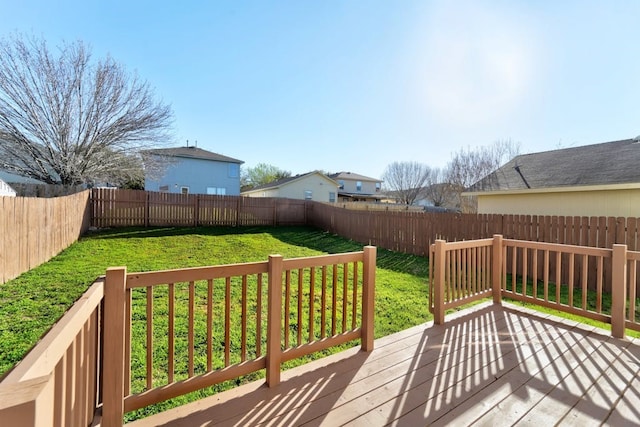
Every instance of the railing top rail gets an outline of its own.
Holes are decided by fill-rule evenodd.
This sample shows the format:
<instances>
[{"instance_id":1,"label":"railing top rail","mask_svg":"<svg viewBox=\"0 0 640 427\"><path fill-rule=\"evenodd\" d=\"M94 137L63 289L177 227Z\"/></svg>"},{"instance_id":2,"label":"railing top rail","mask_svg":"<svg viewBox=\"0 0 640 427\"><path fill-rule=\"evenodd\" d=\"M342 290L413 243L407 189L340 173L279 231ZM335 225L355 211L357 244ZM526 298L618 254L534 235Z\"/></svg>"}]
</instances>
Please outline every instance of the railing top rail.
<instances>
[{"instance_id":1,"label":"railing top rail","mask_svg":"<svg viewBox=\"0 0 640 427\"><path fill-rule=\"evenodd\" d=\"M491 246L493 243L493 238L486 238L488 239L468 240L452 242L446 242L446 250L454 250L461 249L482 247Z\"/></svg>"},{"instance_id":2,"label":"railing top rail","mask_svg":"<svg viewBox=\"0 0 640 427\"><path fill-rule=\"evenodd\" d=\"M49 375L56 367L79 332L84 326L87 320L101 302L104 294L104 278L98 278L93 284L58 322L52 328L15 368L4 377L3 384L21 381Z\"/></svg>"},{"instance_id":3,"label":"railing top rail","mask_svg":"<svg viewBox=\"0 0 640 427\"><path fill-rule=\"evenodd\" d=\"M283 270L290 270L302 268L319 267L329 265L340 264L357 261L363 261L364 251L336 254L334 254L287 259L283 260Z\"/></svg>"},{"instance_id":4,"label":"railing top rail","mask_svg":"<svg viewBox=\"0 0 640 427\"><path fill-rule=\"evenodd\" d=\"M612 255L612 249L581 246L555 243L538 242L510 239L503 239L503 246L519 247L522 248L555 251L584 255L601 256L609 259Z\"/></svg>"},{"instance_id":5,"label":"railing top rail","mask_svg":"<svg viewBox=\"0 0 640 427\"><path fill-rule=\"evenodd\" d=\"M640 261L640 252L636 251L627 251L627 259L630 260L636 261Z\"/></svg>"},{"instance_id":6,"label":"railing top rail","mask_svg":"<svg viewBox=\"0 0 640 427\"><path fill-rule=\"evenodd\" d=\"M146 287L163 284L195 281L246 275L265 273L268 271L268 261L225 265L198 267L157 271L131 273L127 274L127 288Z\"/></svg>"}]
</instances>

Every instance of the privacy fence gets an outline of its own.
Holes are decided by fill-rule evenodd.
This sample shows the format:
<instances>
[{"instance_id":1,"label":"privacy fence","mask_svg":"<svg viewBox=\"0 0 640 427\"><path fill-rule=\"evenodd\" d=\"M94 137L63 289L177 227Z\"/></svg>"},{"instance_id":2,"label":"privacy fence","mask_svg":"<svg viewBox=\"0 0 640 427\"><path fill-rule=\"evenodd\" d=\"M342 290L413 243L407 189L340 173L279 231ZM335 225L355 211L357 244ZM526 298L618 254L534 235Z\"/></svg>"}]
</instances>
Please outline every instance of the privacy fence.
<instances>
[{"instance_id":1,"label":"privacy fence","mask_svg":"<svg viewBox=\"0 0 640 427\"><path fill-rule=\"evenodd\" d=\"M268 226L309 225L361 243L420 256L428 256L430 246L437 239L456 241L489 238L499 233L508 239L608 248L616 244L626 244L630 251L640 250L639 218L568 217L517 215L486 215L395 211L351 210L341 206L309 201L273 198L252 198L233 196L191 195L173 194L130 190L95 189L74 195L55 199L0 198L0 284L45 261L73 242L91 225L98 227L145 226Z\"/></svg>"},{"instance_id":2,"label":"privacy fence","mask_svg":"<svg viewBox=\"0 0 640 427\"><path fill-rule=\"evenodd\" d=\"M83 192L63 197L49 198L0 197L0 284L16 277L22 273L46 261L73 243L89 228L91 219L90 210L90 191Z\"/></svg>"}]
</instances>

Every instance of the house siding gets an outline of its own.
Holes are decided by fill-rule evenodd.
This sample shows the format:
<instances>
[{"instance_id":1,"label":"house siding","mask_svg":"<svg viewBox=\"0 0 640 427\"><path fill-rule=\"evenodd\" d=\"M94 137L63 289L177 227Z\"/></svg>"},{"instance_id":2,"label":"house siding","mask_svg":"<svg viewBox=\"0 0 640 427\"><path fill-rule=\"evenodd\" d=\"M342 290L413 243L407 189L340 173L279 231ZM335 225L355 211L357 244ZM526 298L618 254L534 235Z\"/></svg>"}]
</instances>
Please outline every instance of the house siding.
<instances>
[{"instance_id":1,"label":"house siding","mask_svg":"<svg viewBox=\"0 0 640 427\"><path fill-rule=\"evenodd\" d=\"M152 191L160 191L161 187L168 186L168 192L173 193L180 193L182 187L188 187L191 194L207 194L207 187L225 188L226 195L240 195L239 164L210 160L175 157L167 167L162 178L158 180L150 179L145 179L145 190ZM232 177L229 173L229 165L235 164L238 169L238 176Z\"/></svg>"},{"instance_id":2,"label":"house siding","mask_svg":"<svg viewBox=\"0 0 640 427\"><path fill-rule=\"evenodd\" d=\"M300 179L288 182L277 187L274 187L245 192L243 195L249 197L277 197L295 199L300 199L305 200L305 191L311 191L311 200L322 202L330 202L330 193L334 193L334 197L337 197L338 186L329 179L320 174L313 174Z\"/></svg>"},{"instance_id":3,"label":"house siding","mask_svg":"<svg viewBox=\"0 0 640 427\"><path fill-rule=\"evenodd\" d=\"M621 189L614 190L575 191L559 192L542 192L531 194L490 194L478 195L478 213L485 214L513 214L561 216L601 216L624 217L640 217L640 189Z\"/></svg>"}]
</instances>

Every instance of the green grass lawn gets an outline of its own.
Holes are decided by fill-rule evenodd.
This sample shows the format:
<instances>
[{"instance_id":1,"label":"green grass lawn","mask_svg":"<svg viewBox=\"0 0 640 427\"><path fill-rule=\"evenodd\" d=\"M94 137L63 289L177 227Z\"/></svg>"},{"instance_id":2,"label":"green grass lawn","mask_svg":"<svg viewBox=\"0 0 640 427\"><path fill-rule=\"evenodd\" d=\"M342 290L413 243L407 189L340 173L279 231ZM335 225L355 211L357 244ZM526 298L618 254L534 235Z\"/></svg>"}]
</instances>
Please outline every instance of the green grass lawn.
<instances>
[{"instance_id":1,"label":"green grass lawn","mask_svg":"<svg viewBox=\"0 0 640 427\"><path fill-rule=\"evenodd\" d=\"M125 265L129 272L144 271L257 261L265 261L269 254L277 253L287 258L356 251L362 250L362 245L312 228L292 227L201 228L137 228L115 229L89 234L48 262L0 286L0 375L6 373L38 340L90 285L99 276L104 274L107 267ZM427 307L428 259L379 249L377 250L375 336L380 337L432 319Z\"/></svg>"}]
</instances>

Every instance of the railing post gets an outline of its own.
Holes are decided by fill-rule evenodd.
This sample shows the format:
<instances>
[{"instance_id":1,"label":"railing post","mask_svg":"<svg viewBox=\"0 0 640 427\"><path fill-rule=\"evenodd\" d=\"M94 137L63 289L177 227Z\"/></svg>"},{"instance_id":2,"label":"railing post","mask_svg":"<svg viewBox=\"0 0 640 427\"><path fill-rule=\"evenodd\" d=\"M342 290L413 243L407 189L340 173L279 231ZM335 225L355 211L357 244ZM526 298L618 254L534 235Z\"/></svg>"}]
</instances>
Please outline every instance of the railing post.
<instances>
[{"instance_id":1,"label":"railing post","mask_svg":"<svg viewBox=\"0 0 640 427\"><path fill-rule=\"evenodd\" d=\"M283 259L282 255L270 255L268 269L268 302L267 325L267 343L266 366L266 382L269 387L276 387L280 382L281 347L282 311L282 281Z\"/></svg>"},{"instance_id":2,"label":"railing post","mask_svg":"<svg viewBox=\"0 0 640 427\"><path fill-rule=\"evenodd\" d=\"M104 323L105 327L104 336L104 341L108 346L108 350L104 351L103 368L103 404L102 425L106 427L117 426L122 426L124 411L124 394L125 332L125 305L126 283L126 267L107 268L104 292Z\"/></svg>"},{"instance_id":3,"label":"railing post","mask_svg":"<svg viewBox=\"0 0 640 427\"><path fill-rule=\"evenodd\" d=\"M374 347L374 338L375 288L376 260L376 246L365 246L363 257L363 286L362 309L362 331L361 346L363 351L372 351Z\"/></svg>"},{"instance_id":4,"label":"railing post","mask_svg":"<svg viewBox=\"0 0 640 427\"><path fill-rule=\"evenodd\" d=\"M624 338L625 334L625 324L626 318L625 314L626 298L627 266L627 246L622 244L613 244L612 263L612 299L611 314L612 336L618 338Z\"/></svg>"},{"instance_id":5,"label":"railing post","mask_svg":"<svg viewBox=\"0 0 640 427\"><path fill-rule=\"evenodd\" d=\"M435 271L434 278L434 282L430 285L435 287L433 293L434 297L434 323L439 325L444 323L444 295L446 259L446 241L442 240L435 240L435 254L434 267Z\"/></svg>"},{"instance_id":6,"label":"railing post","mask_svg":"<svg viewBox=\"0 0 640 427\"><path fill-rule=\"evenodd\" d=\"M495 234L493 237L492 258L492 270L491 274L492 282L492 295L494 304L501 304L502 289L501 284L501 280L502 266L504 261L502 257L503 252L502 248L503 236L499 234Z\"/></svg>"}]
</instances>

